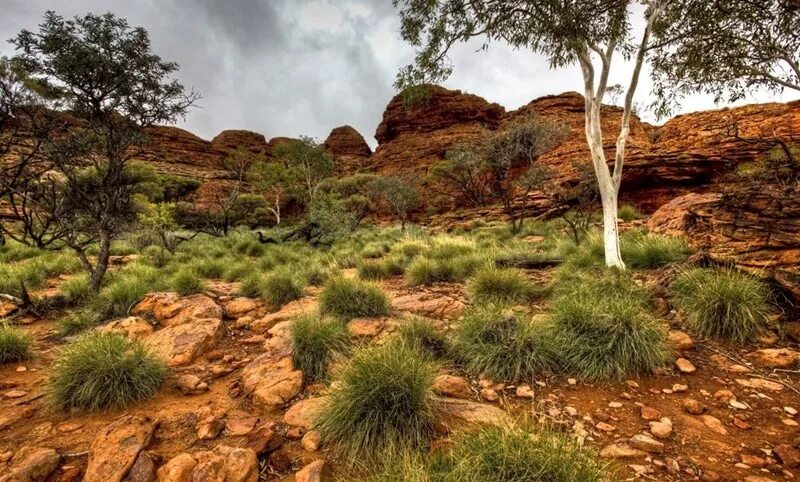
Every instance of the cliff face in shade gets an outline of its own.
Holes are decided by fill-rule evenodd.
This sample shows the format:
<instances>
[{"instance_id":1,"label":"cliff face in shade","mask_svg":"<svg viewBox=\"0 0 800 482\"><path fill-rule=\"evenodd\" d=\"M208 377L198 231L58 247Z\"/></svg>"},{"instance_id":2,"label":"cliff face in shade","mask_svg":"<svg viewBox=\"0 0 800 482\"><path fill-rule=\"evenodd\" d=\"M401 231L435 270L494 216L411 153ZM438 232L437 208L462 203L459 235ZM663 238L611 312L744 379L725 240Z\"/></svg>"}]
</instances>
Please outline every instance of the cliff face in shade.
<instances>
[{"instance_id":1,"label":"cliff face in shade","mask_svg":"<svg viewBox=\"0 0 800 482\"><path fill-rule=\"evenodd\" d=\"M720 186L726 188L717 192L693 193L673 199L654 213L648 221L648 227L651 231L671 235L684 235L694 248L702 251L713 260L722 263L730 263L759 275L772 276L800 301L800 186L761 185L749 187L734 185Z\"/></svg>"},{"instance_id":2,"label":"cliff face in shade","mask_svg":"<svg viewBox=\"0 0 800 482\"><path fill-rule=\"evenodd\" d=\"M348 125L333 128L323 145L327 152L332 155L335 161L337 173L353 173L369 167L368 160L372 153L372 151L362 135L355 129Z\"/></svg>"}]
</instances>

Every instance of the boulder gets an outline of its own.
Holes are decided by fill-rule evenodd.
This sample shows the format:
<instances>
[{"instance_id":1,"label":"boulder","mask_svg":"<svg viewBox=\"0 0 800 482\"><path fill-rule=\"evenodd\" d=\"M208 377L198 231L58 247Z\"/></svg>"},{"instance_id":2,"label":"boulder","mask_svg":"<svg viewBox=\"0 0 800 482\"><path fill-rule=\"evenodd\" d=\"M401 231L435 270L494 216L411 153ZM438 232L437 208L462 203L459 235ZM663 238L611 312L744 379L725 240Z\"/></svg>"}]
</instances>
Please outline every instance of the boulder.
<instances>
[{"instance_id":1,"label":"boulder","mask_svg":"<svg viewBox=\"0 0 800 482\"><path fill-rule=\"evenodd\" d=\"M168 326L158 330L144 339L144 344L165 360L168 366L183 366L191 364L196 358L211 350L224 334L224 325L220 318L205 318Z\"/></svg>"},{"instance_id":2,"label":"boulder","mask_svg":"<svg viewBox=\"0 0 800 482\"><path fill-rule=\"evenodd\" d=\"M754 365L765 368L780 368L787 369L792 368L797 364L800 359L800 353L794 350L787 348L779 348L775 349L762 349L751 352L745 355L745 358L751 361Z\"/></svg>"},{"instance_id":3,"label":"boulder","mask_svg":"<svg viewBox=\"0 0 800 482\"><path fill-rule=\"evenodd\" d=\"M89 449L88 460L83 482L120 482L126 477L136 461L141 451L145 449L150 442L155 431L155 424L147 418L133 415L125 415L115 420L105 428L96 436Z\"/></svg>"},{"instance_id":4,"label":"boulder","mask_svg":"<svg viewBox=\"0 0 800 482\"><path fill-rule=\"evenodd\" d=\"M301 400L292 405L286 412L283 418L284 423L290 426L300 427L306 430L311 430L314 426L317 418L322 410L328 402L327 397L315 397Z\"/></svg>"},{"instance_id":5,"label":"boulder","mask_svg":"<svg viewBox=\"0 0 800 482\"><path fill-rule=\"evenodd\" d=\"M238 297L225 304L225 313L228 318L236 319L248 314L258 309L264 305L257 300L244 297Z\"/></svg>"},{"instance_id":6,"label":"boulder","mask_svg":"<svg viewBox=\"0 0 800 482\"><path fill-rule=\"evenodd\" d=\"M136 304L131 311L133 315L151 317L157 321L163 326L171 326L201 319L216 319L221 320L223 316L223 310L214 300L207 296L200 294L188 296L183 296L173 292L161 292L148 294L143 300Z\"/></svg>"},{"instance_id":7,"label":"boulder","mask_svg":"<svg viewBox=\"0 0 800 482\"><path fill-rule=\"evenodd\" d=\"M184 482L207 481L232 482L255 482L259 480L257 455L253 450L245 448L236 448L224 445L220 445L211 450L194 453L184 453L175 457L162 466L158 471L158 482Z\"/></svg>"},{"instance_id":8,"label":"boulder","mask_svg":"<svg viewBox=\"0 0 800 482\"><path fill-rule=\"evenodd\" d=\"M134 316L113 320L97 329L103 332L118 333L123 335L132 340L143 340L154 332L153 326L148 322L142 318Z\"/></svg>"},{"instance_id":9,"label":"boulder","mask_svg":"<svg viewBox=\"0 0 800 482\"><path fill-rule=\"evenodd\" d=\"M54 450L49 448L30 446L22 446L13 456L10 461L10 465L4 468L4 473L0 475L0 482L45 482L57 468L61 459L60 455Z\"/></svg>"},{"instance_id":10,"label":"boulder","mask_svg":"<svg viewBox=\"0 0 800 482\"><path fill-rule=\"evenodd\" d=\"M260 355L242 370L241 381L245 393L252 396L253 402L265 409L270 410L278 409L300 393L303 386L303 372L295 369L290 355L277 358L270 352Z\"/></svg>"},{"instance_id":11,"label":"boulder","mask_svg":"<svg viewBox=\"0 0 800 482\"><path fill-rule=\"evenodd\" d=\"M472 393L469 383L464 378L447 374L440 374L434 379L433 390L440 395L463 399L468 399L471 397Z\"/></svg>"},{"instance_id":12,"label":"boulder","mask_svg":"<svg viewBox=\"0 0 800 482\"><path fill-rule=\"evenodd\" d=\"M508 414L501 409L495 406L487 404L474 402L467 400L446 397L437 399L441 406L442 410L442 420L446 425L451 427L466 426L471 426L483 424L501 425L509 423L511 419Z\"/></svg>"},{"instance_id":13,"label":"boulder","mask_svg":"<svg viewBox=\"0 0 800 482\"><path fill-rule=\"evenodd\" d=\"M326 466L324 460L317 460L307 465L295 474L295 482L321 482L323 479Z\"/></svg>"}]
</instances>

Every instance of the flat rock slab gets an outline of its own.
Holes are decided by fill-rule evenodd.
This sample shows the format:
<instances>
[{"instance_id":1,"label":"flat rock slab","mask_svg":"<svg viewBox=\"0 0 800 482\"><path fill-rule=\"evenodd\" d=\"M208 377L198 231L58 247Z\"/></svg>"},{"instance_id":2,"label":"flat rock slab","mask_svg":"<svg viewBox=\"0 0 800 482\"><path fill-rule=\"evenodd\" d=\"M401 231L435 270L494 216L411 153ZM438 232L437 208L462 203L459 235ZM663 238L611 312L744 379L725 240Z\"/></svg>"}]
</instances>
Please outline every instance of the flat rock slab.
<instances>
[{"instance_id":1,"label":"flat rock slab","mask_svg":"<svg viewBox=\"0 0 800 482\"><path fill-rule=\"evenodd\" d=\"M183 296L173 292L161 292L159 293L152 293L148 295L132 309L131 314L138 316L150 316L164 326L177 325L199 319L223 319L223 309L211 298L202 294L187 296Z\"/></svg>"},{"instance_id":2,"label":"flat rock slab","mask_svg":"<svg viewBox=\"0 0 800 482\"><path fill-rule=\"evenodd\" d=\"M303 386L303 372L295 369L290 355L275 359L274 353L268 352L259 356L244 368L241 376L242 386L245 392L252 396L254 404L258 405L268 410L278 409L300 393Z\"/></svg>"},{"instance_id":3,"label":"flat rock slab","mask_svg":"<svg viewBox=\"0 0 800 482\"><path fill-rule=\"evenodd\" d=\"M58 467L61 457L55 450L48 448L28 446L22 446L14 455L10 461L10 465L4 469L4 474L0 476L0 482L37 482L46 480Z\"/></svg>"},{"instance_id":4,"label":"flat rock slab","mask_svg":"<svg viewBox=\"0 0 800 482\"><path fill-rule=\"evenodd\" d=\"M224 333L224 325L220 318L195 319L190 323L171 325L156 331L143 340L148 347L164 359L169 366L182 366L190 364L198 357L210 350L222 337Z\"/></svg>"},{"instance_id":5,"label":"flat rock slab","mask_svg":"<svg viewBox=\"0 0 800 482\"><path fill-rule=\"evenodd\" d=\"M443 318L447 319L456 318L462 313L465 306L460 300L448 296L444 296L437 294L420 292L422 293L413 293L397 297L392 300L393 308L398 311L403 311L435 318Z\"/></svg>"},{"instance_id":6,"label":"flat rock slab","mask_svg":"<svg viewBox=\"0 0 800 482\"><path fill-rule=\"evenodd\" d=\"M446 397L437 399L441 406L443 414L443 421L449 426L468 426L484 424L498 425L502 426L511 422L510 416L501 409L496 406L460 399Z\"/></svg>"},{"instance_id":7,"label":"flat rock slab","mask_svg":"<svg viewBox=\"0 0 800 482\"><path fill-rule=\"evenodd\" d=\"M143 340L154 332L153 326L143 318L135 316L113 320L98 328L98 331L110 333L116 333L121 334L126 337L133 340Z\"/></svg>"},{"instance_id":8,"label":"flat rock slab","mask_svg":"<svg viewBox=\"0 0 800 482\"><path fill-rule=\"evenodd\" d=\"M155 424L147 418L133 415L124 415L111 423L96 437L90 446L86 471L84 477L84 482L120 482L126 477L136 461L141 451L145 449L152 439L155 429Z\"/></svg>"},{"instance_id":9,"label":"flat rock slab","mask_svg":"<svg viewBox=\"0 0 800 482\"><path fill-rule=\"evenodd\" d=\"M304 428L306 430L310 430L314 427L316 420L321 412L328 402L327 397L316 397L314 398L309 398L298 401L287 410L284 416L283 420L287 425Z\"/></svg>"},{"instance_id":10,"label":"flat rock slab","mask_svg":"<svg viewBox=\"0 0 800 482\"><path fill-rule=\"evenodd\" d=\"M184 453L175 457L162 466L158 471L158 482L192 482L197 481L258 482L258 461L256 453L250 449L220 445L209 451L203 451L195 453Z\"/></svg>"}]
</instances>

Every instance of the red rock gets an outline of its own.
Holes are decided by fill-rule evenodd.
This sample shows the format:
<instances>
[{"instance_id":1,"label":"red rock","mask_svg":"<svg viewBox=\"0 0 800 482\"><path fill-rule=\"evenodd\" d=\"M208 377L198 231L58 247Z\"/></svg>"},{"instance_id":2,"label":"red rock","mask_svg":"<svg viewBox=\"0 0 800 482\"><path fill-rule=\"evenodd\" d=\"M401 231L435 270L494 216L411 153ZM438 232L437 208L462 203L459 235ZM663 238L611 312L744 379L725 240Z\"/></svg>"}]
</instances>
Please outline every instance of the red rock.
<instances>
[{"instance_id":1,"label":"red rock","mask_svg":"<svg viewBox=\"0 0 800 482\"><path fill-rule=\"evenodd\" d=\"M120 482L128 473L136 461L141 451L147 447L153 436L156 427L148 418L130 415L124 415L111 423L96 437L89 448L88 461L83 481L88 482Z\"/></svg>"},{"instance_id":2,"label":"red rock","mask_svg":"<svg viewBox=\"0 0 800 482\"><path fill-rule=\"evenodd\" d=\"M647 406L642 406L640 410L641 416L644 420L651 421L659 420L661 417L661 412L651 407Z\"/></svg>"},{"instance_id":3,"label":"red rock","mask_svg":"<svg viewBox=\"0 0 800 482\"><path fill-rule=\"evenodd\" d=\"M800 468L800 451L790 445L782 444L774 447L774 451L780 459L784 466L791 469Z\"/></svg>"},{"instance_id":4,"label":"red rock","mask_svg":"<svg viewBox=\"0 0 800 482\"><path fill-rule=\"evenodd\" d=\"M301 427L307 430L312 429L320 412L324 408L328 400L324 397L315 397L298 401L287 410L283 418L284 423L291 426Z\"/></svg>"},{"instance_id":5,"label":"red rock","mask_svg":"<svg viewBox=\"0 0 800 482\"><path fill-rule=\"evenodd\" d=\"M372 151L362 135L351 126L345 125L333 129L327 138L324 143L325 150L333 156L337 172L344 173L351 173L358 172L368 165L368 160L372 153Z\"/></svg>"},{"instance_id":6,"label":"red rock","mask_svg":"<svg viewBox=\"0 0 800 482\"><path fill-rule=\"evenodd\" d=\"M794 350L787 348L781 348L777 349L762 349L746 354L744 357L751 361L754 365L766 368L783 368L785 369L794 367L800 359L800 353Z\"/></svg>"},{"instance_id":7,"label":"red rock","mask_svg":"<svg viewBox=\"0 0 800 482\"><path fill-rule=\"evenodd\" d=\"M0 482L35 481L45 481L56 470L61 459L60 455L54 449L30 446L22 446L12 457L8 466L2 466L3 473L0 477Z\"/></svg>"},{"instance_id":8,"label":"red rock","mask_svg":"<svg viewBox=\"0 0 800 482\"><path fill-rule=\"evenodd\" d=\"M325 471L325 460L317 460L307 465L295 474L295 482L321 482L323 479Z\"/></svg>"},{"instance_id":9,"label":"red rock","mask_svg":"<svg viewBox=\"0 0 800 482\"><path fill-rule=\"evenodd\" d=\"M470 386L468 382L464 378L447 374L443 374L437 376L434 380L433 389L437 394L464 399L469 399L472 394Z\"/></svg>"}]
</instances>

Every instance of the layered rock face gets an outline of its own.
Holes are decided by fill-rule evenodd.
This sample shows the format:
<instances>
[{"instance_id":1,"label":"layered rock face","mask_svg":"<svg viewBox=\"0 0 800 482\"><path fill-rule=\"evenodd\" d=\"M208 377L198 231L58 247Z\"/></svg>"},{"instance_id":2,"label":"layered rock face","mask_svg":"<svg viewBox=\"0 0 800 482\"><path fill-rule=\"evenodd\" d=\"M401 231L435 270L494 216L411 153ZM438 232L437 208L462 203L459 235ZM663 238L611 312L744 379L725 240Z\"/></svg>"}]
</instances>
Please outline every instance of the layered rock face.
<instances>
[{"instance_id":1,"label":"layered rock face","mask_svg":"<svg viewBox=\"0 0 800 482\"><path fill-rule=\"evenodd\" d=\"M331 154L334 158L337 172L342 173L353 173L369 167L368 160L372 153L372 151L363 137L358 131L349 125L345 125L333 129L325 141L324 146L327 152Z\"/></svg>"}]
</instances>

